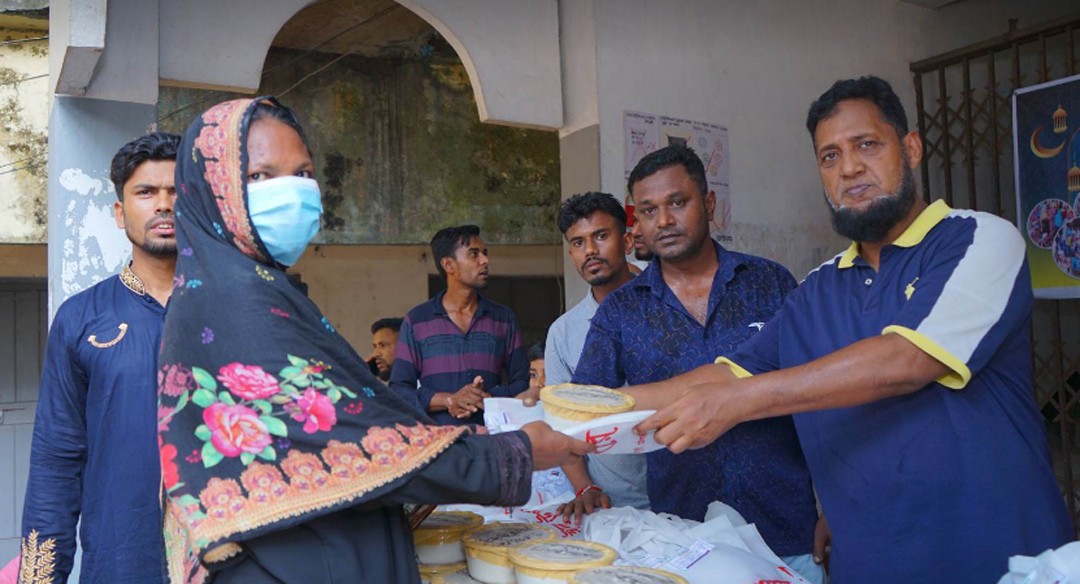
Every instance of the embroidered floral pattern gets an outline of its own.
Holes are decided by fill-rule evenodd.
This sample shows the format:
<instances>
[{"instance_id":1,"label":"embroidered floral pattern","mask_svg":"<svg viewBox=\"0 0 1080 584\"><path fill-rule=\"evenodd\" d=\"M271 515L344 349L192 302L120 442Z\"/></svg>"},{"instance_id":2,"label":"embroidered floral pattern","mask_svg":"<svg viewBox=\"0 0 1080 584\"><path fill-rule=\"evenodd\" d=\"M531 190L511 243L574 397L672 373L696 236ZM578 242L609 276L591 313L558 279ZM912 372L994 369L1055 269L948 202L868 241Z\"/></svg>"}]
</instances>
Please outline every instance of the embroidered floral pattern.
<instances>
[{"instance_id":1,"label":"embroidered floral pattern","mask_svg":"<svg viewBox=\"0 0 1080 584\"><path fill-rule=\"evenodd\" d=\"M209 327L204 327L204 328L200 335L200 339L201 343L205 345L213 342L215 338L214 331Z\"/></svg>"},{"instance_id":2,"label":"embroidered floral pattern","mask_svg":"<svg viewBox=\"0 0 1080 584\"><path fill-rule=\"evenodd\" d=\"M169 423L175 412L175 408L164 406L159 404L157 408L157 428L159 433L167 431L169 427Z\"/></svg>"},{"instance_id":3,"label":"embroidered floral pattern","mask_svg":"<svg viewBox=\"0 0 1080 584\"><path fill-rule=\"evenodd\" d=\"M290 314L282 309L274 307L270 307L270 312L275 315L284 318L290 318Z\"/></svg>"},{"instance_id":4,"label":"embroidered floral pattern","mask_svg":"<svg viewBox=\"0 0 1080 584\"><path fill-rule=\"evenodd\" d=\"M193 376L191 370L177 364L163 366L159 371L157 378L160 391L168 396L175 397L179 397L197 387Z\"/></svg>"},{"instance_id":5,"label":"embroidered floral pattern","mask_svg":"<svg viewBox=\"0 0 1080 584\"><path fill-rule=\"evenodd\" d=\"M263 279L269 282L271 282L275 280L274 276L266 268L262 266L256 265L255 268L256 273Z\"/></svg>"},{"instance_id":6,"label":"embroidered floral pattern","mask_svg":"<svg viewBox=\"0 0 1080 584\"><path fill-rule=\"evenodd\" d=\"M55 553L56 539L52 538L45 539L39 542L39 534L37 530L31 530L27 537L22 540L22 547L20 557L20 566L18 582L26 584L43 584L52 582L56 558Z\"/></svg>"},{"instance_id":7,"label":"embroidered floral pattern","mask_svg":"<svg viewBox=\"0 0 1080 584\"><path fill-rule=\"evenodd\" d=\"M379 465L390 466L404 459L409 454L409 449L399 432L391 428L372 428L362 440L362 445L371 455L372 461Z\"/></svg>"},{"instance_id":8,"label":"embroidered floral pattern","mask_svg":"<svg viewBox=\"0 0 1080 584\"><path fill-rule=\"evenodd\" d=\"M369 467L369 461L360 448L354 444L345 443L332 439L322 451L322 458L331 469L331 474L335 477L346 480L356 478L365 473Z\"/></svg>"},{"instance_id":9,"label":"embroidered floral pattern","mask_svg":"<svg viewBox=\"0 0 1080 584\"><path fill-rule=\"evenodd\" d=\"M247 366L234 362L220 368L217 379L223 383L233 395L244 400L257 400L267 398L280 392L277 379L264 371L260 366Z\"/></svg>"},{"instance_id":10,"label":"embroidered floral pattern","mask_svg":"<svg viewBox=\"0 0 1080 584\"><path fill-rule=\"evenodd\" d=\"M249 501L256 503L263 504L279 500L285 496L289 488L280 470L271 465L260 463L253 463L241 474L241 482L249 494Z\"/></svg>"},{"instance_id":11,"label":"embroidered floral pattern","mask_svg":"<svg viewBox=\"0 0 1080 584\"><path fill-rule=\"evenodd\" d=\"M278 459L272 436L287 440L277 448L287 449L288 427L283 419L287 417L303 423L302 430L308 434L330 431L338 422L336 404L344 397L358 399L354 392L327 379L323 374L331 368L323 362L288 355L289 366L282 369L276 377L258 366L234 362L221 367L216 377L197 367L190 369L191 382L183 387L196 387L190 394L190 401L203 409L203 423L194 430L195 436L204 443L200 454L204 467L210 468L229 458L239 458L244 466L250 465L257 457L269 462ZM170 372L178 376L173 367L165 366L158 382L162 384ZM188 396L186 392L181 398L186 406ZM219 391L218 382L228 390ZM177 378L187 383L186 377Z\"/></svg>"},{"instance_id":12,"label":"embroidered floral pattern","mask_svg":"<svg viewBox=\"0 0 1080 584\"><path fill-rule=\"evenodd\" d=\"M304 422L303 431L310 434L320 431L329 431L338 422L334 406L329 397L319 393L313 388L309 388L304 393L294 404L285 404L285 409L295 421Z\"/></svg>"},{"instance_id":13,"label":"embroidered floral pattern","mask_svg":"<svg viewBox=\"0 0 1080 584\"><path fill-rule=\"evenodd\" d=\"M313 454L292 450L281 464L281 468L290 479L292 487L299 491L311 491L326 486L330 478L319 458Z\"/></svg>"},{"instance_id":14,"label":"embroidered floral pattern","mask_svg":"<svg viewBox=\"0 0 1080 584\"><path fill-rule=\"evenodd\" d=\"M159 450L162 475L162 479L166 492L173 490L178 485L179 481L178 467L175 459L178 453L176 447L171 444L162 444L162 440L159 435Z\"/></svg>"},{"instance_id":15,"label":"embroidered floral pattern","mask_svg":"<svg viewBox=\"0 0 1080 584\"><path fill-rule=\"evenodd\" d=\"M233 235L233 243L246 255L264 262L266 258L258 250L244 204L244 191L243 178L237 173L231 173L230 169L239 167L240 146L238 130L250 100L242 99L218 104L203 114L202 119L204 123L194 145L204 158L204 178L211 188L226 229Z\"/></svg>"},{"instance_id":16,"label":"embroidered floral pattern","mask_svg":"<svg viewBox=\"0 0 1080 584\"><path fill-rule=\"evenodd\" d=\"M247 500L243 493L239 484L234 479L226 479L212 478L200 495L200 501L206 509L206 515L210 518L217 520L230 518L243 511L247 504Z\"/></svg>"},{"instance_id":17,"label":"embroidered floral pattern","mask_svg":"<svg viewBox=\"0 0 1080 584\"><path fill-rule=\"evenodd\" d=\"M254 455L261 453L271 442L270 433L266 425L255 411L243 405L228 405L219 402L211 405L203 411L204 424L210 435L210 441L207 445L211 445L216 452L225 457L236 457L245 453ZM209 457L205 446L203 451L204 463Z\"/></svg>"}]
</instances>

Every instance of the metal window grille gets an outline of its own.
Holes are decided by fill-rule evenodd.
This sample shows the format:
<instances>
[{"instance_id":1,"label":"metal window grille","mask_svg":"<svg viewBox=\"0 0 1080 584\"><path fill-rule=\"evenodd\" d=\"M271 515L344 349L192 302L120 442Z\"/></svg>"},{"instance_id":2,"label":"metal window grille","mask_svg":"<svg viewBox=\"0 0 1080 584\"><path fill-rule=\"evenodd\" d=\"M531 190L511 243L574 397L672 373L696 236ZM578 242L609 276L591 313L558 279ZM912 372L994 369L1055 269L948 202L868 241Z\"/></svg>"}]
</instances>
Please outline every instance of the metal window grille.
<instances>
[{"instance_id":1,"label":"metal window grille","mask_svg":"<svg viewBox=\"0 0 1080 584\"><path fill-rule=\"evenodd\" d=\"M917 127L924 140L924 158L920 169L925 200L943 198L950 206L991 212L1015 222L1017 214L1013 162L1011 95L1015 89L1075 75L1080 69L1080 14L1017 31L1015 21L1010 22L1009 31L1001 36L912 64L918 117ZM1036 400L1046 420L1057 475L1075 526L1080 526L1080 324L1080 300L1036 300L1031 329Z\"/></svg>"}]
</instances>

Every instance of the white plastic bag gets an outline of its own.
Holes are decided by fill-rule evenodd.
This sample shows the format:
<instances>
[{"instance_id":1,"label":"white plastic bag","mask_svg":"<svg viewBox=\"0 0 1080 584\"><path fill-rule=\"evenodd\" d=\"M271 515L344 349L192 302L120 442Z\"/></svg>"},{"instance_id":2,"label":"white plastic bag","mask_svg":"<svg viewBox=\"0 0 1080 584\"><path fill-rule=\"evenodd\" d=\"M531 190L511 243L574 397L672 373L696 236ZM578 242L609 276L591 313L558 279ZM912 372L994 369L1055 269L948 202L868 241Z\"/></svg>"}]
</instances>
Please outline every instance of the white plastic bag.
<instances>
[{"instance_id":1,"label":"white plastic bag","mask_svg":"<svg viewBox=\"0 0 1080 584\"><path fill-rule=\"evenodd\" d=\"M999 580L998 584L1059 584L1080 582L1080 542L1072 542L1054 550L1048 550L1035 557L1023 556L1012 556L1009 561L1009 572Z\"/></svg>"},{"instance_id":2,"label":"white plastic bag","mask_svg":"<svg viewBox=\"0 0 1080 584\"><path fill-rule=\"evenodd\" d=\"M619 552L621 559L615 563L662 568L681 575L692 584L714 584L718 574L723 574L725 584L755 584L761 581L780 583L806 583L804 579L779 559L766 545L752 524L747 524L738 513L725 505L710 508L709 520L703 523L634 509L628 507L598 511L586 517L584 524L584 539L611 546Z\"/></svg>"}]
</instances>

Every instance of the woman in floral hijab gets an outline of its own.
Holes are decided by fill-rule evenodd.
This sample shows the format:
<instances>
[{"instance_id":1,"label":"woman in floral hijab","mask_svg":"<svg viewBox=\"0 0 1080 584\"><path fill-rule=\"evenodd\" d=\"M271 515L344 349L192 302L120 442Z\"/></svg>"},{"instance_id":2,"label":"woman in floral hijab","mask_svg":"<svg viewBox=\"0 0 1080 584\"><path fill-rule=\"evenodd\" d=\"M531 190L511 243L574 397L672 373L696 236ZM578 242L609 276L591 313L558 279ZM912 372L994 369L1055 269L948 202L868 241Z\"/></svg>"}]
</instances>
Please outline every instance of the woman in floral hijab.
<instances>
[{"instance_id":1,"label":"woman in floral hijab","mask_svg":"<svg viewBox=\"0 0 1080 584\"><path fill-rule=\"evenodd\" d=\"M556 465L588 448L540 424L516 433L480 437L464 428L437 426L376 380L364 362L285 272L314 234L321 205L302 129L292 112L271 98L233 100L212 107L192 123L181 144L176 176L179 192L176 215L179 258L166 322L159 374L159 421L165 501L165 535L171 582L420 582L403 504L465 502L498 505L519 505L528 499L532 470ZM317 217L309 233L301 233L304 214Z\"/></svg>"}]
</instances>

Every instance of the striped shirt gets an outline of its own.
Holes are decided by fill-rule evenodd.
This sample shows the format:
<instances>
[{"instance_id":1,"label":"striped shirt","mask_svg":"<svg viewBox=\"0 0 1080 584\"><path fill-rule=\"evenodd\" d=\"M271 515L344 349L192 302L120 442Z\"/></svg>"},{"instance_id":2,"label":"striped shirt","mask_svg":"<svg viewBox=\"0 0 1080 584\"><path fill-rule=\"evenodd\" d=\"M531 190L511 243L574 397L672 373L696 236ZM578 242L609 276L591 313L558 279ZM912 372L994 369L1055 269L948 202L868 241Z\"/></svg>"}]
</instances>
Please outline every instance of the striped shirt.
<instances>
[{"instance_id":1,"label":"striped shirt","mask_svg":"<svg viewBox=\"0 0 1080 584\"><path fill-rule=\"evenodd\" d=\"M995 582L1007 569L1010 555L1034 555L1074 538L1052 468L1041 414L1033 401L1030 327L1033 299L1023 240L1013 225L993 215L950 208L939 200L925 209L901 236L881 250L878 271L861 259L856 244L812 272L761 332L723 360L740 376L799 366L861 340L883 334L899 334L950 369L947 374L916 392L857 406L795 414L795 423L820 501L832 531L831 580L835 582Z\"/></svg>"},{"instance_id":2,"label":"striped shirt","mask_svg":"<svg viewBox=\"0 0 1080 584\"><path fill-rule=\"evenodd\" d=\"M509 308L481 297L469 329L464 332L452 321L442 303L445 291L408 311L401 327L389 386L423 411L427 411L434 394L440 392L455 393L479 375L484 381L483 389L495 397L514 397L528 388L528 362L517 320ZM456 419L445 410L429 414L435 421L444 424L483 424L482 410L467 419Z\"/></svg>"}]
</instances>

